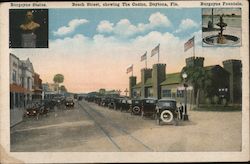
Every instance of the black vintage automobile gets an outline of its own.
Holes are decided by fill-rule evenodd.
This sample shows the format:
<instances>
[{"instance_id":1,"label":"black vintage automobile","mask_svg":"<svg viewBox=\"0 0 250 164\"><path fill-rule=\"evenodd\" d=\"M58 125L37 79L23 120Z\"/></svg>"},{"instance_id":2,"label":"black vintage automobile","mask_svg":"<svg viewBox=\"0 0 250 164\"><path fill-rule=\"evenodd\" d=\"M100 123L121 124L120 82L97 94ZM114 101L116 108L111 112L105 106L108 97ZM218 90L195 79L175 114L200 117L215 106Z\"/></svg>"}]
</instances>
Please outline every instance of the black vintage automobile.
<instances>
[{"instance_id":1,"label":"black vintage automobile","mask_svg":"<svg viewBox=\"0 0 250 164\"><path fill-rule=\"evenodd\" d=\"M44 102L40 101L42 102L37 103L39 102L37 102L33 104L31 104L27 107L26 112L24 116L27 117L36 117L34 118L38 119L40 115L46 115L46 117L49 111L49 107L47 106L45 106Z\"/></svg>"},{"instance_id":2,"label":"black vintage automobile","mask_svg":"<svg viewBox=\"0 0 250 164\"><path fill-rule=\"evenodd\" d=\"M112 98L108 97L105 96L101 98L101 102L100 105L104 107L108 107L111 101L111 99Z\"/></svg>"},{"instance_id":3,"label":"black vintage automobile","mask_svg":"<svg viewBox=\"0 0 250 164\"><path fill-rule=\"evenodd\" d=\"M177 119L178 113L176 104L176 100L172 99L159 99L156 105L156 116L157 124L159 125L162 123L160 122L169 123L174 123L172 124L177 125Z\"/></svg>"},{"instance_id":4,"label":"black vintage automobile","mask_svg":"<svg viewBox=\"0 0 250 164\"><path fill-rule=\"evenodd\" d=\"M117 105L119 101L119 98L110 98L110 103L109 101L108 108L111 109L117 109Z\"/></svg>"},{"instance_id":5,"label":"black vintage automobile","mask_svg":"<svg viewBox=\"0 0 250 164\"><path fill-rule=\"evenodd\" d=\"M54 99L45 99L44 101L43 99L44 106L50 109L50 110L54 109L55 105L56 107L57 102L55 101L52 100Z\"/></svg>"},{"instance_id":6,"label":"black vintage automobile","mask_svg":"<svg viewBox=\"0 0 250 164\"><path fill-rule=\"evenodd\" d=\"M65 100L65 104L66 108L73 108L75 103L74 104L74 99L70 97L67 97Z\"/></svg>"},{"instance_id":7,"label":"black vintage automobile","mask_svg":"<svg viewBox=\"0 0 250 164\"><path fill-rule=\"evenodd\" d=\"M143 100L141 99L132 99L131 102L130 109L131 115L140 115L141 113Z\"/></svg>"},{"instance_id":8,"label":"black vintage automobile","mask_svg":"<svg viewBox=\"0 0 250 164\"><path fill-rule=\"evenodd\" d=\"M141 115L142 117L147 116L155 116L156 114L156 110L155 110L157 102L157 99L155 98L144 98L146 99L142 99L142 104Z\"/></svg>"},{"instance_id":9,"label":"black vintage automobile","mask_svg":"<svg viewBox=\"0 0 250 164\"><path fill-rule=\"evenodd\" d=\"M126 98L128 97L123 97L122 99L121 97L120 104L120 108L119 108L121 112L126 111L126 112L130 110L131 104L132 104L131 99Z\"/></svg>"},{"instance_id":10,"label":"black vintage automobile","mask_svg":"<svg viewBox=\"0 0 250 164\"><path fill-rule=\"evenodd\" d=\"M101 96L95 96L94 99L94 103L95 103L100 106L101 104Z\"/></svg>"}]
</instances>

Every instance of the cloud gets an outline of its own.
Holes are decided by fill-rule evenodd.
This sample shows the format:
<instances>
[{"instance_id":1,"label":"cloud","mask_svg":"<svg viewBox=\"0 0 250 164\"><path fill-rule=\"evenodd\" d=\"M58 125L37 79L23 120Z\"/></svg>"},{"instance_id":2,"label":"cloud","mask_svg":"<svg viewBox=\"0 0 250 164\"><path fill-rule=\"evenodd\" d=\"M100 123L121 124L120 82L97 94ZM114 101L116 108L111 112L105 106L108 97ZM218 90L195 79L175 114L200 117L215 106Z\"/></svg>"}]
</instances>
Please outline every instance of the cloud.
<instances>
[{"instance_id":1,"label":"cloud","mask_svg":"<svg viewBox=\"0 0 250 164\"><path fill-rule=\"evenodd\" d=\"M162 26L167 27L171 25L171 23L167 17L159 12L155 12L157 13L152 14L149 18L150 23L148 25L152 27Z\"/></svg>"},{"instance_id":2,"label":"cloud","mask_svg":"<svg viewBox=\"0 0 250 164\"><path fill-rule=\"evenodd\" d=\"M113 26L114 24L106 20L102 20L104 21L101 21L99 25L97 27L97 31L100 33L109 33L113 31Z\"/></svg>"},{"instance_id":3,"label":"cloud","mask_svg":"<svg viewBox=\"0 0 250 164\"><path fill-rule=\"evenodd\" d=\"M70 33L74 31L77 27L81 25L89 22L88 20L84 19L75 19L71 20L68 24L68 26L63 26L57 29L57 31L54 31L53 34L58 36L62 36Z\"/></svg>"},{"instance_id":4,"label":"cloud","mask_svg":"<svg viewBox=\"0 0 250 164\"><path fill-rule=\"evenodd\" d=\"M90 37L79 34L73 36L54 40L50 40L50 48L48 49L28 51L24 49L16 49L12 51L21 59L25 59L29 57L33 64L36 72L40 74L43 82L52 82L54 74L59 72L65 75L65 80L64 84L70 92L86 92L98 90L99 88L114 89L119 89L123 91L128 87L128 79L129 75L125 73L127 66L133 64L134 66L134 74L140 82L140 70L145 67L145 63L140 61L140 56L144 54L146 50L148 54L147 64L150 69L153 64L157 63L157 55L150 57L150 52L156 45L160 43L160 62L168 64L167 65L166 73L179 72L185 64L185 58L192 56L193 52L191 49L184 53L184 43L191 37L189 36L183 39L169 32L162 33L157 31L151 31L149 33L132 38L125 41L119 37L113 36L107 36L100 34ZM201 30L191 33L192 37L194 34L196 39L195 55L205 57L205 65L222 64L222 61L226 59L240 59L240 53L238 48L208 48L202 47L198 40L201 38ZM121 24L130 24L125 19ZM102 80L104 76L106 80Z\"/></svg>"},{"instance_id":5,"label":"cloud","mask_svg":"<svg viewBox=\"0 0 250 164\"><path fill-rule=\"evenodd\" d=\"M199 26L200 25L193 20L188 18L187 19L183 19L180 24L178 28L175 32L177 33L185 31L192 28L198 28Z\"/></svg>"},{"instance_id":6,"label":"cloud","mask_svg":"<svg viewBox=\"0 0 250 164\"><path fill-rule=\"evenodd\" d=\"M161 12L158 12L151 14L148 19L148 23L140 23L136 25L132 24L128 19L122 19L120 20L115 24L105 20L100 22L98 26L97 27L97 31L101 33L111 33L111 32L116 35L123 37L128 37L133 36L133 35L138 33L142 33L146 31L151 30L158 27L168 27L172 24L171 23L167 17L166 15L159 13Z\"/></svg>"}]
</instances>

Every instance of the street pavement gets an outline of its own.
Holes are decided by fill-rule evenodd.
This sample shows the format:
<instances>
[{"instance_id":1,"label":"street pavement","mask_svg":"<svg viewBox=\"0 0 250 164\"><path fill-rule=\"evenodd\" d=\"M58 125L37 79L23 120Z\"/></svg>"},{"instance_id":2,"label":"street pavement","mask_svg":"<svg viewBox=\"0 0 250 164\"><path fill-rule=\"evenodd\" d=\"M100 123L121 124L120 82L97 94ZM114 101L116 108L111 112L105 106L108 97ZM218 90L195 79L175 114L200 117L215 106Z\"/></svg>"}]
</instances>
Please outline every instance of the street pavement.
<instances>
[{"instance_id":1,"label":"street pavement","mask_svg":"<svg viewBox=\"0 0 250 164\"><path fill-rule=\"evenodd\" d=\"M180 121L177 126L171 124L167 124L159 126L153 118L144 118L127 113L101 107L95 104L84 101L78 101L73 109L67 110L62 106L55 109L55 111L50 112L48 116L43 116L37 120L33 118L25 118L23 122L11 128L11 151L16 152L131 152L151 152L155 151L159 152L176 152L217 151L241 151L241 111L229 112L220 112L188 111L190 121Z\"/></svg>"}]
</instances>

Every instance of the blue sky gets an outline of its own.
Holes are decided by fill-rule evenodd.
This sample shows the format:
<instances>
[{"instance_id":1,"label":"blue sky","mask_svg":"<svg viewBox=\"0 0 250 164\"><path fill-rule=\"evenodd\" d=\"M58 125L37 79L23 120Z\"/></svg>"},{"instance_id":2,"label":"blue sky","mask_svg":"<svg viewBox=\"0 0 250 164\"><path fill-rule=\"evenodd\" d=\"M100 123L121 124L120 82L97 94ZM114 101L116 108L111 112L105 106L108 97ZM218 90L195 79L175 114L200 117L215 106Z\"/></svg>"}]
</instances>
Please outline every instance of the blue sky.
<instances>
[{"instance_id":1,"label":"blue sky","mask_svg":"<svg viewBox=\"0 0 250 164\"><path fill-rule=\"evenodd\" d=\"M160 63L164 63L167 65L166 70L167 73L179 72L185 64L185 59L193 55L193 47L184 52L184 45L191 37L195 36L195 55L205 57L204 65L209 65L220 64L227 59L240 59L240 53L238 48L206 48L202 47L201 16L201 9L197 8L169 9L152 8L114 9L58 9L49 9L49 49L38 49L30 51L24 49L16 50L13 53L18 55L22 59L30 58L34 66L35 71L39 73L44 82L53 82L53 76L58 73L64 74L65 79L64 84L69 91L76 92L86 92L99 90L100 88L125 90L128 86L128 78L131 74L126 74L127 67L133 64L133 73L140 82L141 69L145 67L145 61L141 62L141 56L147 52L147 66L150 68L153 64L157 63L157 55L151 57L150 53L153 48L160 43Z\"/></svg>"},{"instance_id":2,"label":"blue sky","mask_svg":"<svg viewBox=\"0 0 250 164\"><path fill-rule=\"evenodd\" d=\"M98 25L101 21L106 20L115 25L118 22L123 19L128 19L132 25L138 25L140 22L145 24L149 23L149 17L154 13L158 12L167 17L171 24L171 25L167 27L163 27L159 26L159 27L152 28L143 32L137 33L130 37L135 37L140 35L144 35L150 31L155 30L163 33L166 32L174 33L180 25L182 20L189 19L200 25L201 20L201 9L196 8L190 9L149 9L151 8L145 9L127 9L122 9L49 9L50 28L50 32L49 36L51 40L64 37L71 37L77 34L82 34L88 37L92 37L98 33L97 28ZM88 22L80 25L75 28L74 31L62 36L56 35L55 36L53 32L57 30L63 26L67 26L69 22L74 19L84 19L88 20ZM198 26L184 30L181 32L175 33L175 36L182 38L186 37L197 30ZM102 33L106 36L112 35L112 33Z\"/></svg>"}]
</instances>

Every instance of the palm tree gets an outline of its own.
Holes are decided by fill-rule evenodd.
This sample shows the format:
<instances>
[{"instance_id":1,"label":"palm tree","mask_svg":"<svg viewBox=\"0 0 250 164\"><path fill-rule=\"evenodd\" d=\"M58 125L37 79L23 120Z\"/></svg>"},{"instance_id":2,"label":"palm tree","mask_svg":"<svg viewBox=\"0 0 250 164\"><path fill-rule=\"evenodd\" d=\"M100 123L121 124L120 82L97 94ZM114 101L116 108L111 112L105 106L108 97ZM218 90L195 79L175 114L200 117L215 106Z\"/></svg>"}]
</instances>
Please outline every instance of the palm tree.
<instances>
[{"instance_id":1,"label":"palm tree","mask_svg":"<svg viewBox=\"0 0 250 164\"><path fill-rule=\"evenodd\" d=\"M53 79L54 83L58 84L58 88L57 89L59 93L59 85L61 82L62 84L64 80L64 76L61 74L57 74L53 76L55 77Z\"/></svg>"},{"instance_id":2,"label":"palm tree","mask_svg":"<svg viewBox=\"0 0 250 164\"><path fill-rule=\"evenodd\" d=\"M205 69L204 67L196 66L187 66L182 69L182 73L185 72L186 72L188 76L186 80L192 84L194 92L195 104L198 108L199 106L199 101L200 91L202 90L207 94L206 92L211 85L211 81L210 77L208 73Z\"/></svg>"}]
</instances>

